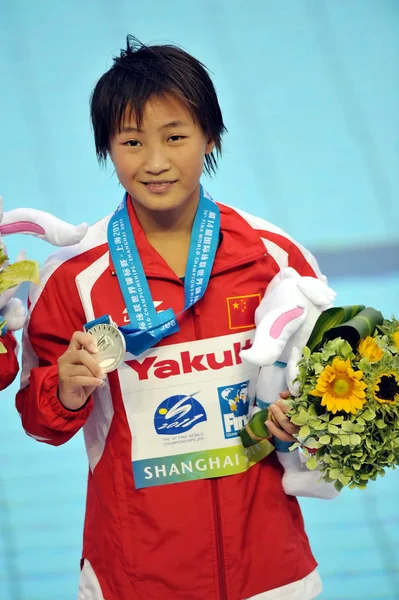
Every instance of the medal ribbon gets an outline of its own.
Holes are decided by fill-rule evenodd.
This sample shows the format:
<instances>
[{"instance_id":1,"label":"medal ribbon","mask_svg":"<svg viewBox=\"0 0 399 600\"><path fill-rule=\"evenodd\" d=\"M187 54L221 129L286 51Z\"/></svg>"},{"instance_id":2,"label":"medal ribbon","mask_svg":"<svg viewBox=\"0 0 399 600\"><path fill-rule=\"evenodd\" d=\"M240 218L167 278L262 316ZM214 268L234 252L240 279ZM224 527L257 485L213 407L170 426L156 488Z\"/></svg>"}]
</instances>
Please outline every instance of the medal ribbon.
<instances>
[{"instance_id":1,"label":"medal ribbon","mask_svg":"<svg viewBox=\"0 0 399 600\"><path fill-rule=\"evenodd\" d=\"M108 245L120 288L122 292L130 321L130 325L118 327L126 339L127 351L136 356L153 346L163 338L179 331L177 317L197 302L205 293L209 280L219 241L220 221L220 213L216 204L200 185L200 198L193 225L184 283L185 301L184 309L176 316L171 308L157 314L153 301L130 222L127 205L127 193L108 224ZM85 325L86 330L100 322L110 322L110 317L105 315Z\"/></svg>"}]
</instances>

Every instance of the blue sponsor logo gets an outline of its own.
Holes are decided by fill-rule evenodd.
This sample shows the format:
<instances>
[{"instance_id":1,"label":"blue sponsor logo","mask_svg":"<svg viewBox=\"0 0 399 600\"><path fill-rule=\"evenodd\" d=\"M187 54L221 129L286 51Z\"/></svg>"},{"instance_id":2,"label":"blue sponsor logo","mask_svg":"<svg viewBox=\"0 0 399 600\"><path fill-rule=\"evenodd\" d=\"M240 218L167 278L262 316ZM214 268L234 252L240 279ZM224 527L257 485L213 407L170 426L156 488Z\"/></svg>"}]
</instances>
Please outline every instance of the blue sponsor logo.
<instances>
[{"instance_id":1,"label":"blue sponsor logo","mask_svg":"<svg viewBox=\"0 0 399 600\"><path fill-rule=\"evenodd\" d=\"M154 424L156 432L161 435L172 435L187 432L199 423L207 420L207 416L205 410L198 400L193 397L200 392L195 392L194 394L188 395L175 395L164 400L157 408L154 417Z\"/></svg>"},{"instance_id":2,"label":"blue sponsor logo","mask_svg":"<svg viewBox=\"0 0 399 600\"><path fill-rule=\"evenodd\" d=\"M248 396L248 389L249 381L239 383L229 386L219 387L218 391L220 407L225 438L237 437L240 430L245 426L248 421L248 411L249 407Z\"/></svg>"}]
</instances>

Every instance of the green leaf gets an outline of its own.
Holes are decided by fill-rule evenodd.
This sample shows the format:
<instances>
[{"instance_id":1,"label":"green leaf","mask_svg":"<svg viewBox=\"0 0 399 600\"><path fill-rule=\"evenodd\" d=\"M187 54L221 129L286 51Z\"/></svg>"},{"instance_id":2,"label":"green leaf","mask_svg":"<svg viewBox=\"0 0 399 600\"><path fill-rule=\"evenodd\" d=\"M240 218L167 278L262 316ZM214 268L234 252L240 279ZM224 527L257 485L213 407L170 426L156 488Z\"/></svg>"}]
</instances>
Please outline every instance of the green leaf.
<instances>
[{"instance_id":1,"label":"green leaf","mask_svg":"<svg viewBox=\"0 0 399 600\"><path fill-rule=\"evenodd\" d=\"M306 441L306 446L309 448L320 448L321 446L321 445L315 437L308 437Z\"/></svg>"},{"instance_id":2,"label":"green leaf","mask_svg":"<svg viewBox=\"0 0 399 600\"><path fill-rule=\"evenodd\" d=\"M313 350L321 344L322 340L324 340L324 334L335 326L349 320L366 307L363 304L358 306L334 307L323 311L317 320L315 324L307 344L307 347ZM333 335L333 338L340 337L337 335Z\"/></svg>"},{"instance_id":3,"label":"green leaf","mask_svg":"<svg viewBox=\"0 0 399 600\"><path fill-rule=\"evenodd\" d=\"M355 446L360 444L362 440L361 437L357 434L351 434L350 437L350 441L351 445Z\"/></svg>"},{"instance_id":4,"label":"green leaf","mask_svg":"<svg viewBox=\"0 0 399 600\"><path fill-rule=\"evenodd\" d=\"M329 477L333 480L338 480L340 476L341 472L339 469L331 469L329 472Z\"/></svg>"},{"instance_id":5,"label":"green leaf","mask_svg":"<svg viewBox=\"0 0 399 600\"><path fill-rule=\"evenodd\" d=\"M298 442L296 442L289 447L289 451L291 452L301 447L301 444Z\"/></svg>"},{"instance_id":6,"label":"green leaf","mask_svg":"<svg viewBox=\"0 0 399 600\"><path fill-rule=\"evenodd\" d=\"M312 455L306 463L306 467L310 470L316 470L317 468L317 461L315 457L313 456Z\"/></svg>"},{"instance_id":7,"label":"green leaf","mask_svg":"<svg viewBox=\"0 0 399 600\"><path fill-rule=\"evenodd\" d=\"M319 438L320 443L324 445L330 444L331 440L331 436L329 435L324 435Z\"/></svg>"},{"instance_id":8,"label":"green leaf","mask_svg":"<svg viewBox=\"0 0 399 600\"><path fill-rule=\"evenodd\" d=\"M339 492L342 490L344 486L343 485L340 481L336 480L338 481L335 481L334 485L335 489Z\"/></svg>"},{"instance_id":9,"label":"green leaf","mask_svg":"<svg viewBox=\"0 0 399 600\"><path fill-rule=\"evenodd\" d=\"M382 419L378 419L375 423L376 425L379 429L383 429L387 427L387 425Z\"/></svg>"},{"instance_id":10,"label":"green leaf","mask_svg":"<svg viewBox=\"0 0 399 600\"><path fill-rule=\"evenodd\" d=\"M298 414L291 417L291 422L300 427L309 421L309 416L307 412L302 407Z\"/></svg>"},{"instance_id":11,"label":"green leaf","mask_svg":"<svg viewBox=\"0 0 399 600\"><path fill-rule=\"evenodd\" d=\"M365 426L361 424L356 423L354 424L353 425L353 431L356 433L360 433L364 432L365 428Z\"/></svg>"},{"instance_id":12,"label":"green leaf","mask_svg":"<svg viewBox=\"0 0 399 600\"><path fill-rule=\"evenodd\" d=\"M293 424L301 427L302 426L306 424L307 420L304 420L299 413L298 415L296 415L290 416L290 420Z\"/></svg>"},{"instance_id":13,"label":"green leaf","mask_svg":"<svg viewBox=\"0 0 399 600\"><path fill-rule=\"evenodd\" d=\"M299 435L299 436L302 440L306 438L310 435L310 428L306 425L304 425L304 426L300 428Z\"/></svg>"},{"instance_id":14,"label":"green leaf","mask_svg":"<svg viewBox=\"0 0 399 600\"><path fill-rule=\"evenodd\" d=\"M343 435L345 434L341 435L339 439L341 440L342 446L346 446L350 444L350 436L348 435Z\"/></svg>"},{"instance_id":15,"label":"green leaf","mask_svg":"<svg viewBox=\"0 0 399 600\"><path fill-rule=\"evenodd\" d=\"M348 421L344 421L341 427L343 431L348 432L348 433L352 431L352 422Z\"/></svg>"},{"instance_id":16,"label":"green leaf","mask_svg":"<svg viewBox=\"0 0 399 600\"><path fill-rule=\"evenodd\" d=\"M352 348L357 348L360 340L368 336L372 336L377 326L383 324L383 318L382 313L371 307L366 308L362 307L364 309L359 311L351 317L342 319L339 325L328 329L324 334L323 341L339 338L346 340ZM344 307L349 309L354 307Z\"/></svg>"},{"instance_id":17,"label":"green leaf","mask_svg":"<svg viewBox=\"0 0 399 600\"><path fill-rule=\"evenodd\" d=\"M340 446L342 445L341 438L337 436L338 437L334 437L332 441L332 445L335 446Z\"/></svg>"},{"instance_id":18,"label":"green leaf","mask_svg":"<svg viewBox=\"0 0 399 600\"><path fill-rule=\"evenodd\" d=\"M314 420L309 423L309 425L315 429L317 431L323 430L326 429L326 423L322 421L318 420Z\"/></svg>"},{"instance_id":19,"label":"green leaf","mask_svg":"<svg viewBox=\"0 0 399 600\"><path fill-rule=\"evenodd\" d=\"M375 419L376 415L376 413L370 409L368 407L362 414L363 419L364 419L367 421L371 421Z\"/></svg>"},{"instance_id":20,"label":"green leaf","mask_svg":"<svg viewBox=\"0 0 399 600\"><path fill-rule=\"evenodd\" d=\"M371 366L370 362L367 358L363 358L359 361L358 365L359 369L365 373L369 373L371 370Z\"/></svg>"},{"instance_id":21,"label":"green leaf","mask_svg":"<svg viewBox=\"0 0 399 600\"><path fill-rule=\"evenodd\" d=\"M339 428L336 426L329 423L328 425L328 429L329 433L333 434L337 434L339 432Z\"/></svg>"},{"instance_id":22,"label":"green leaf","mask_svg":"<svg viewBox=\"0 0 399 600\"><path fill-rule=\"evenodd\" d=\"M6 354L7 352L7 350L3 343L0 340L0 354Z\"/></svg>"},{"instance_id":23,"label":"green leaf","mask_svg":"<svg viewBox=\"0 0 399 600\"><path fill-rule=\"evenodd\" d=\"M313 368L314 368L314 372L317 376L321 374L323 372L324 368L324 366L320 363L316 363Z\"/></svg>"},{"instance_id":24,"label":"green leaf","mask_svg":"<svg viewBox=\"0 0 399 600\"><path fill-rule=\"evenodd\" d=\"M339 477L339 482L342 483L343 486L347 486L350 482L351 481L351 477L347 476L345 476L342 472Z\"/></svg>"},{"instance_id":25,"label":"green leaf","mask_svg":"<svg viewBox=\"0 0 399 600\"><path fill-rule=\"evenodd\" d=\"M342 416L335 416L330 422L330 424L335 425L341 425L343 423L344 419L344 417Z\"/></svg>"}]
</instances>

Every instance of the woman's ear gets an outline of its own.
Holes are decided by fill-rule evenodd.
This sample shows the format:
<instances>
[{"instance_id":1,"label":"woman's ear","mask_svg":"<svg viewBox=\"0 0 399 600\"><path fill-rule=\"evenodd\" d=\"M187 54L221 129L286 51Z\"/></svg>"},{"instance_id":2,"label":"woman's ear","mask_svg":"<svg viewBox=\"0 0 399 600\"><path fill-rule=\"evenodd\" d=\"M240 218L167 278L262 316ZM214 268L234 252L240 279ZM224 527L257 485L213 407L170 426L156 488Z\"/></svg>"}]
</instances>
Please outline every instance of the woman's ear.
<instances>
[{"instance_id":1,"label":"woman's ear","mask_svg":"<svg viewBox=\"0 0 399 600\"><path fill-rule=\"evenodd\" d=\"M211 139L209 139L206 145L205 154L207 155L211 153L214 150L215 146L215 142Z\"/></svg>"}]
</instances>

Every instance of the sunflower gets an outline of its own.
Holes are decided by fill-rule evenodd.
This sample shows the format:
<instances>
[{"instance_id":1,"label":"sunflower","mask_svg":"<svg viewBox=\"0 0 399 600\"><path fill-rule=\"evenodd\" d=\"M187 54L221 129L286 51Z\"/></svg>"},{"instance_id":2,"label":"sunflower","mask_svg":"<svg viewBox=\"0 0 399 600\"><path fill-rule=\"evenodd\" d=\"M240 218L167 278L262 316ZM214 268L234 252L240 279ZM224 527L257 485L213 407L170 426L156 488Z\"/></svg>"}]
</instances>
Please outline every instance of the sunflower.
<instances>
[{"instance_id":1,"label":"sunflower","mask_svg":"<svg viewBox=\"0 0 399 600\"><path fill-rule=\"evenodd\" d=\"M399 400L399 373L395 371L388 371L378 375L374 382L372 390L373 396L375 400L382 404L388 404L392 405L397 403Z\"/></svg>"},{"instance_id":2,"label":"sunflower","mask_svg":"<svg viewBox=\"0 0 399 600\"><path fill-rule=\"evenodd\" d=\"M392 334L394 344L398 352L399 352L399 328Z\"/></svg>"},{"instance_id":3,"label":"sunflower","mask_svg":"<svg viewBox=\"0 0 399 600\"><path fill-rule=\"evenodd\" d=\"M383 357L384 353L382 349L378 345L373 337L367 336L359 342L358 350L361 356L368 359L371 364L378 361Z\"/></svg>"},{"instance_id":4,"label":"sunflower","mask_svg":"<svg viewBox=\"0 0 399 600\"><path fill-rule=\"evenodd\" d=\"M362 370L354 371L352 367L349 359L343 360L339 358L335 358L331 365L326 366L317 381L316 387L310 394L322 397L321 405L334 414L338 411L355 414L360 409L361 409L366 401L365 396L365 392L366 384L361 379L363 375Z\"/></svg>"}]
</instances>

